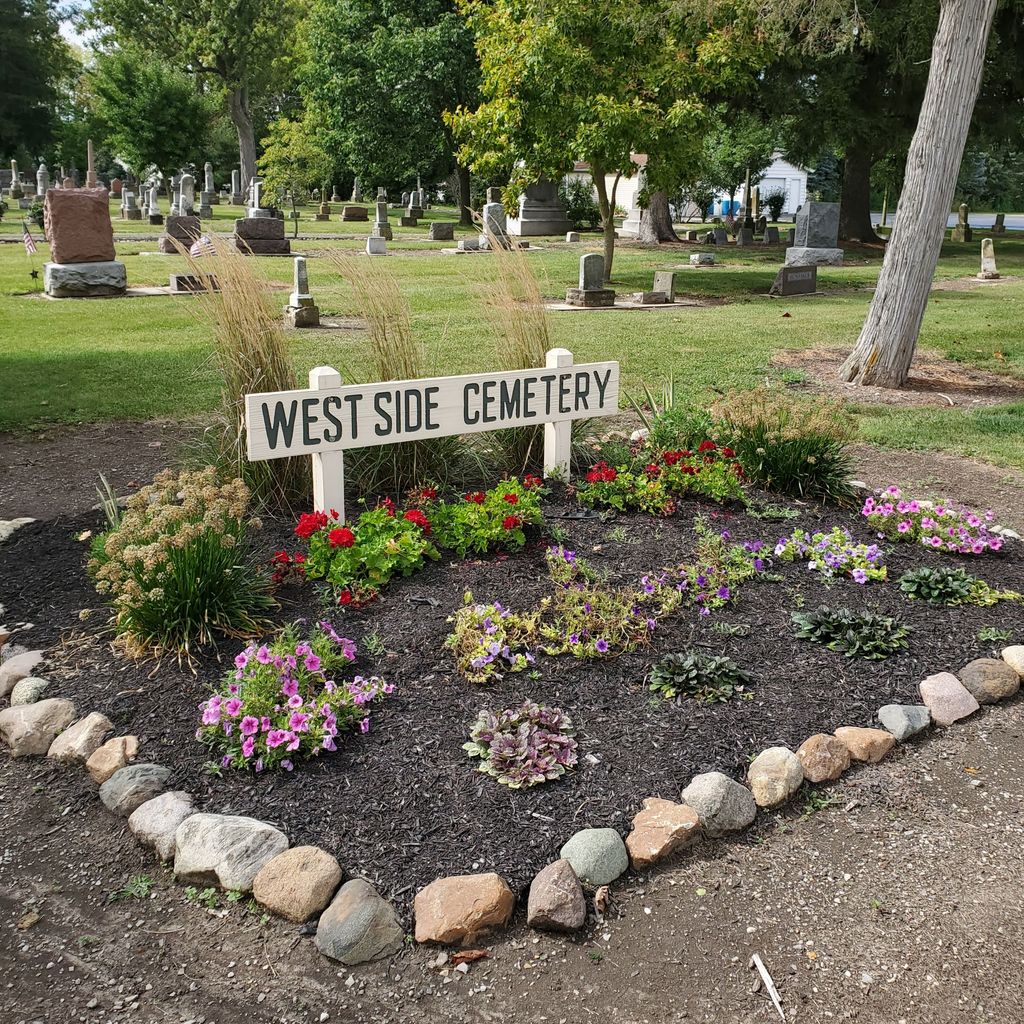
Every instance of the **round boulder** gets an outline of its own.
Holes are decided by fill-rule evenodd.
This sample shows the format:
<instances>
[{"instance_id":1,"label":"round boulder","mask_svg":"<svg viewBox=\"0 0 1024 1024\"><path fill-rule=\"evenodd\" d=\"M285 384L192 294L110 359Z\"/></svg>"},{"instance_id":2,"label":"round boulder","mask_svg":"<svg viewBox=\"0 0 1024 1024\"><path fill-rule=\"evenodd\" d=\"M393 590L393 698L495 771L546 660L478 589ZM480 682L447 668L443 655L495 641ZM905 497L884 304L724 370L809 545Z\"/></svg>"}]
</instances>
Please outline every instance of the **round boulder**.
<instances>
[{"instance_id":1,"label":"round boulder","mask_svg":"<svg viewBox=\"0 0 1024 1024\"><path fill-rule=\"evenodd\" d=\"M895 738L888 730L856 727L840 727L835 730L835 736L849 749L852 760L869 763L877 763L888 754L895 744Z\"/></svg>"},{"instance_id":2,"label":"round boulder","mask_svg":"<svg viewBox=\"0 0 1024 1024\"><path fill-rule=\"evenodd\" d=\"M595 888L611 883L626 871L629 865L627 849L620 835L613 828L589 828L576 832L561 848L559 856L568 861L584 886Z\"/></svg>"},{"instance_id":3,"label":"round boulder","mask_svg":"<svg viewBox=\"0 0 1024 1024\"><path fill-rule=\"evenodd\" d=\"M711 837L717 837L745 828L753 822L756 816L757 806L751 791L744 786L720 772L708 772L696 776L682 792L682 800L696 812L705 831Z\"/></svg>"},{"instance_id":4,"label":"round boulder","mask_svg":"<svg viewBox=\"0 0 1024 1024\"><path fill-rule=\"evenodd\" d=\"M938 726L945 727L978 711L980 706L974 695L964 687L956 676L948 672L940 672L927 677L918 684L923 704L928 707L933 720Z\"/></svg>"},{"instance_id":5,"label":"round boulder","mask_svg":"<svg viewBox=\"0 0 1024 1024\"><path fill-rule=\"evenodd\" d=\"M48 750L48 757L64 764L84 764L103 742L105 736L113 730L113 725L106 716L98 712L93 712L74 723L56 737Z\"/></svg>"},{"instance_id":6,"label":"round boulder","mask_svg":"<svg viewBox=\"0 0 1024 1024\"><path fill-rule=\"evenodd\" d=\"M582 886L570 862L560 858L539 871L530 886L528 901L527 920L529 927L554 931L572 931L582 927L586 918L586 905Z\"/></svg>"},{"instance_id":7,"label":"round boulder","mask_svg":"<svg viewBox=\"0 0 1024 1024\"><path fill-rule=\"evenodd\" d=\"M778 806L786 801L798 791L804 779L804 771L800 759L787 748L782 746L769 748L761 752L751 763L748 769L747 779L757 806L769 808Z\"/></svg>"},{"instance_id":8,"label":"round boulder","mask_svg":"<svg viewBox=\"0 0 1024 1024\"><path fill-rule=\"evenodd\" d=\"M505 881L495 873L473 874L438 879L419 891L414 899L415 941L455 944L474 938L508 922L514 909L515 897Z\"/></svg>"},{"instance_id":9,"label":"round boulder","mask_svg":"<svg viewBox=\"0 0 1024 1024\"><path fill-rule=\"evenodd\" d=\"M405 934L394 908L378 894L372 885L362 879L352 879L341 887L333 901L320 917L314 942L323 955L349 966L380 959L398 952L404 943Z\"/></svg>"},{"instance_id":10,"label":"round boulder","mask_svg":"<svg viewBox=\"0 0 1024 1024\"><path fill-rule=\"evenodd\" d=\"M257 902L276 915L297 923L301 923L322 912L330 902L342 878L342 871L336 859L325 851L313 846L301 846L286 850L265 864L253 880L253 895Z\"/></svg>"},{"instance_id":11,"label":"round boulder","mask_svg":"<svg viewBox=\"0 0 1024 1024\"><path fill-rule=\"evenodd\" d=\"M967 664L961 671L959 677L962 684L980 704L995 703L1014 695L1020 689L1020 678L1014 668L1003 659L979 658Z\"/></svg>"},{"instance_id":12,"label":"round boulder","mask_svg":"<svg viewBox=\"0 0 1024 1024\"><path fill-rule=\"evenodd\" d=\"M816 783L835 780L850 766L851 761L849 749L844 743L831 734L815 734L802 743L796 753L802 765L805 777L809 782Z\"/></svg>"},{"instance_id":13,"label":"round boulder","mask_svg":"<svg viewBox=\"0 0 1024 1024\"><path fill-rule=\"evenodd\" d=\"M75 720L76 710L72 701L62 698L49 698L34 703L5 708L0 713L0 737L8 744L12 757L45 755L58 734Z\"/></svg>"},{"instance_id":14,"label":"round boulder","mask_svg":"<svg viewBox=\"0 0 1024 1024\"><path fill-rule=\"evenodd\" d=\"M157 764L148 763L128 766L118 770L100 787L99 794L101 801L107 809L126 818L141 805L159 794L163 790L170 775L170 769Z\"/></svg>"},{"instance_id":15,"label":"round boulder","mask_svg":"<svg viewBox=\"0 0 1024 1024\"><path fill-rule=\"evenodd\" d=\"M42 699L50 684L49 680L35 676L27 676L15 684L10 695L10 703L11 707L35 703Z\"/></svg>"},{"instance_id":16,"label":"round boulder","mask_svg":"<svg viewBox=\"0 0 1024 1024\"><path fill-rule=\"evenodd\" d=\"M1001 655L1002 659L1016 672L1019 677L1024 678L1024 645L1013 645L1002 650Z\"/></svg>"}]
</instances>

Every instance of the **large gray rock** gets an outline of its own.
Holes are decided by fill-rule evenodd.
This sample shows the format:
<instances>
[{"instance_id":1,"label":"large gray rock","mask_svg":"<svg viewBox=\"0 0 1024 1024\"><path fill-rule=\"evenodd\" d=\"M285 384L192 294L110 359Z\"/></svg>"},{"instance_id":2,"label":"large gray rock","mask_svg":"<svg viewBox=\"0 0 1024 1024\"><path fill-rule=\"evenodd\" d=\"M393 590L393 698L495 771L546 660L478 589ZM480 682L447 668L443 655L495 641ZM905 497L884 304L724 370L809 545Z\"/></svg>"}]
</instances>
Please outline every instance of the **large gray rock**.
<instances>
[{"instance_id":1,"label":"large gray rock","mask_svg":"<svg viewBox=\"0 0 1024 1024\"><path fill-rule=\"evenodd\" d=\"M1020 678L1014 668L1003 659L979 658L969 663L961 669L959 676L961 683L975 698L981 704L995 703L1014 695L1020 688Z\"/></svg>"},{"instance_id":2,"label":"large gray rock","mask_svg":"<svg viewBox=\"0 0 1024 1024\"><path fill-rule=\"evenodd\" d=\"M795 753L785 747L772 747L761 752L750 764L747 777L754 799L758 806L768 808L775 807L785 802L800 788L804 778L803 766Z\"/></svg>"},{"instance_id":3,"label":"large gray rock","mask_svg":"<svg viewBox=\"0 0 1024 1024\"><path fill-rule=\"evenodd\" d=\"M0 711L0 737L9 745L11 757L38 756L46 754L57 735L74 721L77 715L74 704L69 700L62 698L51 698L31 704L10 707Z\"/></svg>"},{"instance_id":4,"label":"large gray rock","mask_svg":"<svg viewBox=\"0 0 1024 1024\"><path fill-rule=\"evenodd\" d=\"M111 296L125 294L127 283L125 264L115 260L99 262L62 264L51 262L44 263L44 290L46 295L57 298Z\"/></svg>"},{"instance_id":5,"label":"large gray rock","mask_svg":"<svg viewBox=\"0 0 1024 1024\"><path fill-rule=\"evenodd\" d=\"M559 857L569 862L581 882L591 888L609 884L625 872L629 865L628 851L621 836L612 828L591 828L578 831L561 848Z\"/></svg>"},{"instance_id":6,"label":"large gray rock","mask_svg":"<svg viewBox=\"0 0 1024 1024\"><path fill-rule=\"evenodd\" d=\"M226 890L251 891L254 879L264 865L289 847L285 834L271 825L249 817L201 813L187 818L178 828L175 839L176 847L173 873L180 880L201 885L217 885Z\"/></svg>"},{"instance_id":7,"label":"large gray rock","mask_svg":"<svg viewBox=\"0 0 1024 1024\"><path fill-rule=\"evenodd\" d=\"M100 786L99 795L102 802L108 809L119 815L127 817L145 802L155 797L163 790L170 775L170 769L157 764L148 763L126 766L116 771Z\"/></svg>"},{"instance_id":8,"label":"large gray rock","mask_svg":"<svg viewBox=\"0 0 1024 1024\"><path fill-rule=\"evenodd\" d=\"M84 764L87 760L102 744L107 734L112 731L113 725L106 716L98 712L93 712L74 723L56 737L48 750L48 757L66 764Z\"/></svg>"},{"instance_id":9,"label":"large gray rock","mask_svg":"<svg viewBox=\"0 0 1024 1024\"><path fill-rule=\"evenodd\" d=\"M34 651L27 651L5 659L0 666L0 698L7 697L19 681L30 676L44 661L43 651Z\"/></svg>"},{"instance_id":10,"label":"large gray rock","mask_svg":"<svg viewBox=\"0 0 1024 1024\"><path fill-rule=\"evenodd\" d=\"M535 877L530 886L527 913L527 924L533 928L557 931L572 931L582 927L586 919L586 906L582 885L570 862L565 859L560 859L543 868Z\"/></svg>"},{"instance_id":11,"label":"large gray rock","mask_svg":"<svg viewBox=\"0 0 1024 1024\"><path fill-rule=\"evenodd\" d=\"M128 820L129 828L141 844L153 849L161 860L168 860L174 855L176 831L183 821L195 813L191 795L183 791L169 791L161 794L139 805L131 814Z\"/></svg>"},{"instance_id":12,"label":"large gray rock","mask_svg":"<svg viewBox=\"0 0 1024 1024\"><path fill-rule=\"evenodd\" d=\"M46 691L50 686L49 680L35 676L28 676L16 683L10 693L10 703L11 707L34 703L42 699Z\"/></svg>"},{"instance_id":13,"label":"large gray rock","mask_svg":"<svg viewBox=\"0 0 1024 1024\"><path fill-rule=\"evenodd\" d=\"M784 266L843 266L844 250L837 248L823 248L792 246L787 248L784 261Z\"/></svg>"},{"instance_id":14,"label":"large gray rock","mask_svg":"<svg viewBox=\"0 0 1024 1024\"><path fill-rule=\"evenodd\" d=\"M883 727L893 735L900 743L928 727L931 721L931 713L925 705L910 705L888 704L879 709L878 718Z\"/></svg>"},{"instance_id":15,"label":"large gray rock","mask_svg":"<svg viewBox=\"0 0 1024 1024\"><path fill-rule=\"evenodd\" d=\"M736 781L719 772L708 772L696 776L682 792L682 800L696 811L707 835L716 837L745 828L756 818L757 805L751 791Z\"/></svg>"},{"instance_id":16,"label":"large gray rock","mask_svg":"<svg viewBox=\"0 0 1024 1024\"><path fill-rule=\"evenodd\" d=\"M945 727L978 711L980 706L977 700L961 683L954 675L948 672L942 672L931 675L920 682L919 689L923 703L929 708L933 720L937 725Z\"/></svg>"},{"instance_id":17,"label":"large gray rock","mask_svg":"<svg viewBox=\"0 0 1024 1024\"><path fill-rule=\"evenodd\" d=\"M404 944L405 934L394 908L378 894L372 885L362 879L353 879L343 885L328 908L320 917L314 942L322 954L347 966L352 966L392 955L400 950Z\"/></svg>"}]
</instances>

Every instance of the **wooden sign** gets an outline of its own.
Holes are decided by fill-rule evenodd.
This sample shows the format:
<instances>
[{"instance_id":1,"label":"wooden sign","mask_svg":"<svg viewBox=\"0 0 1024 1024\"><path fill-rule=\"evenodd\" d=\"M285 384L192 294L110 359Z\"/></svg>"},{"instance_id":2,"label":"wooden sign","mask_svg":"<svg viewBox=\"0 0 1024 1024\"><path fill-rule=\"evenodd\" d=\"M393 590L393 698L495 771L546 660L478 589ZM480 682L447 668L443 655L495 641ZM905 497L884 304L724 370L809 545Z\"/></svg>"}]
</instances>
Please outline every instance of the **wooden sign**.
<instances>
[{"instance_id":1,"label":"wooden sign","mask_svg":"<svg viewBox=\"0 0 1024 1024\"><path fill-rule=\"evenodd\" d=\"M545 425L545 475L568 475L572 420L612 415L618 412L619 368L617 361L574 365L571 352L562 348L549 351L545 368L343 386L338 372L327 366L310 371L310 389L246 395L247 454L251 462L301 455L313 456L315 508L343 511L343 450L522 426Z\"/></svg>"}]
</instances>

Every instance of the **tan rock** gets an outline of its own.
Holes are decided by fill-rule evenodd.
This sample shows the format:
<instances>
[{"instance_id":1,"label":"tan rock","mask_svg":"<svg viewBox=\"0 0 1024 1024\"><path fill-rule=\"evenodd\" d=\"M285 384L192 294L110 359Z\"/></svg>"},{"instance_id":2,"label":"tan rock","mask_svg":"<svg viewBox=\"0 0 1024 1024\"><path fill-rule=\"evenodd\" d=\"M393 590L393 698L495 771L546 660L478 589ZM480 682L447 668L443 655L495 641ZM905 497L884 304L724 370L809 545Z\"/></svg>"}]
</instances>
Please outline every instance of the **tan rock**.
<instances>
[{"instance_id":1,"label":"tan rock","mask_svg":"<svg viewBox=\"0 0 1024 1024\"><path fill-rule=\"evenodd\" d=\"M100 785L107 781L114 773L135 759L138 753L139 745L136 736L116 736L100 746L86 761L86 768L93 781Z\"/></svg>"},{"instance_id":2,"label":"tan rock","mask_svg":"<svg viewBox=\"0 0 1024 1024\"><path fill-rule=\"evenodd\" d=\"M815 734L802 743L796 753L802 765L805 779L813 783L835 780L850 766L850 751L844 743L831 734Z\"/></svg>"},{"instance_id":3,"label":"tan rock","mask_svg":"<svg viewBox=\"0 0 1024 1024\"><path fill-rule=\"evenodd\" d=\"M44 232L50 243L51 261L58 263L104 262L115 260L112 225L110 220L107 190L102 188L64 190L48 189L44 203Z\"/></svg>"},{"instance_id":4,"label":"tan rock","mask_svg":"<svg viewBox=\"0 0 1024 1024\"><path fill-rule=\"evenodd\" d=\"M948 672L940 672L932 675L919 682L919 691L923 702L928 708L936 725L945 727L978 711L980 706L976 698L964 687L956 676Z\"/></svg>"},{"instance_id":5,"label":"tan rock","mask_svg":"<svg viewBox=\"0 0 1024 1024\"><path fill-rule=\"evenodd\" d=\"M253 895L258 902L271 912L290 921L301 923L320 913L330 903L342 877L342 871L336 859L325 851L313 846L301 846L287 850L275 857L260 869L253 882Z\"/></svg>"},{"instance_id":6,"label":"tan rock","mask_svg":"<svg viewBox=\"0 0 1024 1024\"><path fill-rule=\"evenodd\" d=\"M1019 677L1024 678L1024 645L1013 645L1002 650L1001 655L1002 659L1017 673Z\"/></svg>"},{"instance_id":7,"label":"tan rock","mask_svg":"<svg viewBox=\"0 0 1024 1024\"><path fill-rule=\"evenodd\" d=\"M443 877L420 890L414 899L415 941L454 944L465 941L504 925L510 920L515 904L515 897L505 881L495 873Z\"/></svg>"},{"instance_id":8,"label":"tan rock","mask_svg":"<svg viewBox=\"0 0 1024 1024\"><path fill-rule=\"evenodd\" d=\"M49 758L65 763L84 763L102 744L105 736L113 729L112 723L100 712L93 712L74 723L54 740L48 751Z\"/></svg>"},{"instance_id":9,"label":"tan rock","mask_svg":"<svg viewBox=\"0 0 1024 1024\"><path fill-rule=\"evenodd\" d=\"M9 658L0 664L0 698L7 697L18 682L25 678L32 676L34 672L44 661L44 656L42 652L38 651L26 651Z\"/></svg>"},{"instance_id":10,"label":"tan rock","mask_svg":"<svg viewBox=\"0 0 1024 1024\"><path fill-rule=\"evenodd\" d=\"M840 727L835 730L835 735L848 749L853 760L870 763L877 763L887 755L895 744L895 737L886 730L857 727Z\"/></svg>"},{"instance_id":11,"label":"tan rock","mask_svg":"<svg viewBox=\"0 0 1024 1024\"><path fill-rule=\"evenodd\" d=\"M963 667L959 674L960 682L975 698L981 704L996 703L1016 694L1020 687L1020 678L1014 668L1003 659L981 658L972 661Z\"/></svg>"},{"instance_id":12,"label":"tan rock","mask_svg":"<svg viewBox=\"0 0 1024 1024\"><path fill-rule=\"evenodd\" d=\"M636 870L647 867L677 852L692 843L700 834L700 820L697 813L690 806L659 798L648 798L643 801L642 810L633 818L633 831L627 836L625 841L632 867Z\"/></svg>"},{"instance_id":13,"label":"tan rock","mask_svg":"<svg viewBox=\"0 0 1024 1024\"><path fill-rule=\"evenodd\" d=\"M44 755L59 733L73 722L77 714L74 704L69 700L62 698L51 698L31 704L6 708L0 712L0 736L9 746L12 757Z\"/></svg>"},{"instance_id":14,"label":"tan rock","mask_svg":"<svg viewBox=\"0 0 1024 1024\"><path fill-rule=\"evenodd\" d=\"M748 769L747 779L756 802L759 807L769 808L776 807L788 800L800 787L804 778L803 766L797 755L785 747L772 747L761 752L751 763Z\"/></svg>"}]
</instances>

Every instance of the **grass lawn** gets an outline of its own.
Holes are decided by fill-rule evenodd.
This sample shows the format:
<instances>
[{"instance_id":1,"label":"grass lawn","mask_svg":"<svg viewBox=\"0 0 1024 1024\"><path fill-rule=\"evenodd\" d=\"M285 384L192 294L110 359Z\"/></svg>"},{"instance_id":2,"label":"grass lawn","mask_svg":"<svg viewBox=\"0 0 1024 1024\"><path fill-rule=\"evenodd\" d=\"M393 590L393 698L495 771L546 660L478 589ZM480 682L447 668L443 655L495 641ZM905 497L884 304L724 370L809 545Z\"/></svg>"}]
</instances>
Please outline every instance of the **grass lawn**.
<instances>
[{"instance_id":1,"label":"grass lawn","mask_svg":"<svg viewBox=\"0 0 1024 1024\"><path fill-rule=\"evenodd\" d=\"M678 267L677 295L716 301L714 305L659 311L553 312L548 316L552 343L570 348L578 360L620 359L625 389L658 385L670 374L687 395L698 401L730 387L747 387L781 374L769 365L777 348L852 347L864 318L881 259L881 251L849 249L847 267L819 269L819 287L829 295L789 300L768 299L766 293L782 257L782 249L722 250L717 268L689 269L687 247L647 248L623 241L617 250L613 286L622 294L650 287L654 270ZM42 283L28 276L32 265L40 270L48 254L44 243L31 263L19 241L20 220L12 210L1 227L9 241L0 248L0 430L29 429L46 423L190 416L216 407L219 380L210 360L209 330L197 321L192 298L159 296L103 301L48 301L37 296ZM488 255L443 255L441 249L452 244L425 241L429 219L455 219L454 210L431 211L417 229L397 228L387 261L409 301L414 329L437 373L466 372L494 367L494 339L484 304L493 265ZM977 367L1024 379L1024 280L934 294L925 317L920 348ZM960 453L1024 469L1024 403L978 410L863 407L857 410L864 439L884 446ZM330 248L362 249L368 224L313 223L313 208L305 208L299 232L338 234L338 238L294 241L293 252L310 255L310 284L324 317L358 314L349 288L323 255ZM359 330L293 332L296 369L302 377L313 364L333 364L350 380L365 379L364 338ZM530 257L545 295L558 298L576 279L579 254L599 248L596 233L579 244L540 239ZM169 272L183 268L181 258L155 255L153 241L123 241L116 246L132 285L166 284ZM980 244L946 244L936 276L945 280L975 274ZM1024 234L1011 233L996 241L998 265L1003 276L1024 275ZM254 261L281 306L286 299L292 264L287 259L265 258ZM214 230L228 232L238 208L215 206ZM156 236L160 228L115 220L115 232ZM474 232L457 228L456 237L470 237Z\"/></svg>"}]
</instances>

